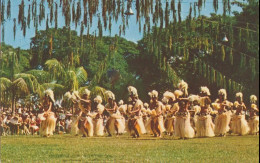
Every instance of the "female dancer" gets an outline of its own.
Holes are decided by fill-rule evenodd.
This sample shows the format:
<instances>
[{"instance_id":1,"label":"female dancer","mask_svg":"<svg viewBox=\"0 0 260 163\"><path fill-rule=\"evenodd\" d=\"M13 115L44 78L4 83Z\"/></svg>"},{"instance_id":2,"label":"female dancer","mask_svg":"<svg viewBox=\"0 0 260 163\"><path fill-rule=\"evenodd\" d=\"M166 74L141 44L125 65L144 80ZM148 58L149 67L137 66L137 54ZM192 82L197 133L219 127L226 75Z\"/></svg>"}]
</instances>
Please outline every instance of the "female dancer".
<instances>
[{"instance_id":1,"label":"female dancer","mask_svg":"<svg viewBox=\"0 0 260 163\"><path fill-rule=\"evenodd\" d=\"M117 137L119 134L123 134L125 129L125 120L123 116L120 113L118 109L118 107L115 101L115 95L110 91L106 91L105 93L108 100L108 102L105 106L105 110L109 113L109 117L108 119L105 127L109 135L107 136L112 136L112 134L116 133Z\"/></svg>"},{"instance_id":2,"label":"female dancer","mask_svg":"<svg viewBox=\"0 0 260 163\"><path fill-rule=\"evenodd\" d=\"M200 105L201 109L199 113L195 116L196 136L197 137L213 137L215 136L214 131L214 125L212 121L212 118L210 114L212 109L211 108L210 106L211 102L210 97L209 99L210 93L207 87L201 87L201 91L200 95L204 97L200 97Z\"/></svg>"},{"instance_id":3,"label":"female dancer","mask_svg":"<svg viewBox=\"0 0 260 163\"><path fill-rule=\"evenodd\" d=\"M163 132L165 131L163 120L162 112L163 108L163 104L159 101L158 100L158 92L154 90L148 93L151 99L150 104L150 106L149 106L152 112L151 118L147 123L147 129L153 133L155 137L161 137Z\"/></svg>"},{"instance_id":4,"label":"female dancer","mask_svg":"<svg viewBox=\"0 0 260 163\"><path fill-rule=\"evenodd\" d=\"M232 106L232 103L227 100L227 94L225 89L220 89L218 92L218 94L219 98L214 102L216 103L212 103L213 108L219 111L218 112L218 113L215 120L215 135L220 136L221 136L225 137L227 132L228 132L230 128L229 125L231 117L231 112L229 111Z\"/></svg>"},{"instance_id":5,"label":"female dancer","mask_svg":"<svg viewBox=\"0 0 260 163\"><path fill-rule=\"evenodd\" d=\"M195 134L194 130L191 125L190 120L190 114L188 110L189 104L189 102L187 98L180 98L178 99L177 100L178 104L178 108L179 108L177 112L176 111L176 116L174 124L174 132L175 136L181 138L179 139L193 138Z\"/></svg>"},{"instance_id":6,"label":"female dancer","mask_svg":"<svg viewBox=\"0 0 260 163\"><path fill-rule=\"evenodd\" d=\"M40 135L44 137L50 137L48 136L53 135L54 130L55 132L56 122L57 118L56 118L54 113L53 110L53 106L55 102L54 98L54 94L52 90L49 89L45 91L45 95L43 101L43 105L44 113L38 115L41 120L40 127Z\"/></svg>"},{"instance_id":7,"label":"female dancer","mask_svg":"<svg viewBox=\"0 0 260 163\"><path fill-rule=\"evenodd\" d=\"M83 137L90 136L88 137L92 137L93 135L94 129L91 114L90 116L91 106L91 100L89 99L90 93L91 92L87 89L84 89L81 93L81 97L76 93L75 95L77 99L79 104L79 109L80 107L81 111L79 114L78 121L78 126L79 130L83 133Z\"/></svg>"},{"instance_id":8,"label":"female dancer","mask_svg":"<svg viewBox=\"0 0 260 163\"><path fill-rule=\"evenodd\" d=\"M235 110L235 114L232 117L231 125L231 129L234 134L244 135L248 133L249 131L249 127L247 122L245 118L245 115L246 107L243 101L243 95L240 91L239 93L236 93L236 101L234 103L233 109Z\"/></svg>"},{"instance_id":9,"label":"female dancer","mask_svg":"<svg viewBox=\"0 0 260 163\"><path fill-rule=\"evenodd\" d=\"M103 136L104 134L104 114L103 116L104 106L102 104L102 100L101 96L97 96L94 100L94 110L96 113L96 115L94 121L94 131L95 135L99 136Z\"/></svg>"},{"instance_id":10,"label":"female dancer","mask_svg":"<svg viewBox=\"0 0 260 163\"><path fill-rule=\"evenodd\" d=\"M250 101L251 105L249 111L250 116L249 121L250 131L249 133L253 135L258 135L259 133L259 110L257 106L257 97L255 95L251 95L250 97Z\"/></svg>"},{"instance_id":11,"label":"female dancer","mask_svg":"<svg viewBox=\"0 0 260 163\"><path fill-rule=\"evenodd\" d=\"M174 117L175 119L173 112L171 112L173 106L172 104L174 100L175 102L175 95L171 92L167 91L163 94L163 98L162 100L165 105L166 109L166 118L164 123L166 130L167 134L171 136L172 134L173 136L174 126Z\"/></svg>"},{"instance_id":12,"label":"female dancer","mask_svg":"<svg viewBox=\"0 0 260 163\"><path fill-rule=\"evenodd\" d=\"M129 86L128 88L129 96L131 99L128 106L130 106L127 108L129 108L128 112L130 116L128 120L128 129L130 133L135 139L135 137L137 138L141 136L139 135L146 133L145 127L143 122L142 113L141 115L141 110L143 107L143 102L138 98L138 94L136 88Z\"/></svg>"}]
</instances>

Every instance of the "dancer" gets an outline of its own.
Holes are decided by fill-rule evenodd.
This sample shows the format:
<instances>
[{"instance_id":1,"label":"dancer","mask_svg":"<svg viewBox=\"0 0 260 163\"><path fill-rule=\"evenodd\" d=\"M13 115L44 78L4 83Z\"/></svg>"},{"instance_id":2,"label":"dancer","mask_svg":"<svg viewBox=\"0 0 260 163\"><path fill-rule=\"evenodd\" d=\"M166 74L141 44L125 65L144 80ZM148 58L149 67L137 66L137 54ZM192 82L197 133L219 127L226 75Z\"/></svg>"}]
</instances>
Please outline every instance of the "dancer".
<instances>
[{"instance_id":1,"label":"dancer","mask_svg":"<svg viewBox=\"0 0 260 163\"><path fill-rule=\"evenodd\" d=\"M250 129L249 134L254 135L258 135L259 133L259 110L257 106L257 97L255 95L251 95L250 97L250 101L251 105L249 110L249 114L250 118L249 119L249 123Z\"/></svg>"},{"instance_id":2,"label":"dancer","mask_svg":"<svg viewBox=\"0 0 260 163\"><path fill-rule=\"evenodd\" d=\"M91 100L89 99L90 93L91 92L87 89L84 89L81 93L81 98L76 91L75 93L74 93L77 99L78 105L79 103L79 107L81 110L80 114L79 112L78 122L78 126L79 130L83 133L83 137L90 136L88 137L92 137L93 136L94 128L91 115L90 116L91 106Z\"/></svg>"},{"instance_id":3,"label":"dancer","mask_svg":"<svg viewBox=\"0 0 260 163\"><path fill-rule=\"evenodd\" d=\"M112 136L112 134L116 134L116 136L119 136L119 134L123 134L125 129L125 120L123 116L120 113L118 109L118 107L115 101L115 95L110 91L106 91L105 93L108 100L108 102L105 106L105 110L109 113L109 117L108 119L105 127L109 135L107 136Z\"/></svg>"},{"instance_id":4,"label":"dancer","mask_svg":"<svg viewBox=\"0 0 260 163\"><path fill-rule=\"evenodd\" d=\"M142 113L141 115L141 110L143 107L143 102L138 98L138 94L136 88L132 87L134 86L129 86L128 88L129 96L131 99L128 106L129 110L128 110L130 117L129 115L128 124L128 129L131 135L135 138L137 138L141 136L139 135L146 133L145 127L143 122Z\"/></svg>"},{"instance_id":5,"label":"dancer","mask_svg":"<svg viewBox=\"0 0 260 163\"><path fill-rule=\"evenodd\" d=\"M201 110L196 114L195 119L196 133L196 137L213 137L215 136L214 131L214 127L215 127L212 121L212 118L210 114L211 110L212 110L210 106L211 102L210 97L209 99L210 94L209 89L206 87L201 87L201 91L200 94L202 97L201 96L199 101Z\"/></svg>"},{"instance_id":6,"label":"dancer","mask_svg":"<svg viewBox=\"0 0 260 163\"><path fill-rule=\"evenodd\" d=\"M174 116L173 112L171 112L172 107L173 107L172 103L173 103L174 100L175 102L175 95L171 92L167 91L163 94L163 98L162 100L166 108L166 118L164 123L167 134L171 136L173 135L174 127L174 120L175 116Z\"/></svg>"},{"instance_id":7,"label":"dancer","mask_svg":"<svg viewBox=\"0 0 260 163\"><path fill-rule=\"evenodd\" d=\"M163 120L162 112L163 108L163 104L159 101L158 100L158 92L155 90L152 91L148 93L151 99L150 101L150 105L149 106L152 112L151 118L147 123L146 127L148 130L149 131L153 133L155 137L161 137L163 132L165 131Z\"/></svg>"},{"instance_id":8,"label":"dancer","mask_svg":"<svg viewBox=\"0 0 260 163\"><path fill-rule=\"evenodd\" d=\"M225 89L220 89L218 92L218 94L219 98L213 103L212 104L213 108L219 111L215 119L215 131L214 131L216 136L220 136L225 137L227 132L230 130L229 124L230 122L231 116L231 112L229 111L232 106L232 103L227 100L227 94Z\"/></svg>"},{"instance_id":9,"label":"dancer","mask_svg":"<svg viewBox=\"0 0 260 163\"><path fill-rule=\"evenodd\" d=\"M187 98L180 98L177 100L179 108L177 112L176 111L176 116L174 124L174 134L175 136L180 138L181 139L193 138L195 134L194 130L191 125L190 122L190 114L188 110L189 104L189 102Z\"/></svg>"},{"instance_id":10,"label":"dancer","mask_svg":"<svg viewBox=\"0 0 260 163\"><path fill-rule=\"evenodd\" d=\"M232 116L231 125L231 129L234 134L242 135L246 135L249 131L249 127L247 122L245 118L245 115L246 107L243 101L243 95L240 91L239 93L236 93L236 101L234 103L233 109L235 110L235 114Z\"/></svg>"},{"instance_id":11,"label":"dancer","mask_svg":"<svg viewBox=\"0 0 260 163\"><path fill-rule=\"evenodd\" d=\"M104 114L103 116L104 106L102 104L102 100L101 96L98 95L98 97L97 95L95 99L94 97L94 110L96 113L94 120L94 134L97 136L103 136L104 134Z\"/></svg>"},{"instance_id":12,"label":"dancer","mask_svg":"<svg viewBox=\"0 0 260 163\"><path fill-rule=\"evenodd\" d=\"M40 126L40 135L44 137L48 137L52 135L53 135L54 130L55 132L56 122L57 118L56 118L54 113L53 110L54 106L53 106L55 102L54 98L54 94L52 90L49 89L45 91L45 94L42 105L43 105L44 113L38 115L41 121Z\"/></svg>"}]
</instances>

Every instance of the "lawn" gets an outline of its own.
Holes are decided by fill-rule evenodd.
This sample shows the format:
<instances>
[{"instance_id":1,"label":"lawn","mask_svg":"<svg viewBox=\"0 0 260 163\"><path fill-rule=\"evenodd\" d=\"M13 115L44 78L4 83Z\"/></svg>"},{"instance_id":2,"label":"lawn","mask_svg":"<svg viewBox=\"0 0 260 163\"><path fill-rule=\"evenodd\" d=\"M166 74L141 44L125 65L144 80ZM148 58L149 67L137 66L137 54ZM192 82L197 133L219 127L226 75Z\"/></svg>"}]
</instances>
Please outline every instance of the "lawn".
<instances>
[{"instance_id":1,"label":"lawn","mask_svg":"<svg viewBox=\"0 0 260 163\"><path fill-rule=\"evenodd\" d=\"M97 161L120 162L192 162L259 162L259 136L228 136L224 138L220 137L208 138L198 138L186 140L178 140L168 136L160 139L146 135L138 139L133 139L126 135L119 137L101 137L85 138L68 135L55 135L49 138L44 138L37 136L13 136L1 137L1 162L64 162Z\"/></svg>"}]
</instances>

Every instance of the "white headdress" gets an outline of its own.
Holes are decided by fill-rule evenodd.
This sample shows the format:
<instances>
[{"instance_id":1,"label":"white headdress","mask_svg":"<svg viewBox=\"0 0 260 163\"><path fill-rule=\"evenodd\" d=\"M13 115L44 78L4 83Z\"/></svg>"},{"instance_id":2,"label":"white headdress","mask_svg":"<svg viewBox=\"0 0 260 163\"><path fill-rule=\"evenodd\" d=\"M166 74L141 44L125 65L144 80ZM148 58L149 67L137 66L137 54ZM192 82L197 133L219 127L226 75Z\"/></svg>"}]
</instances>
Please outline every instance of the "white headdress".
<instances>
[{"instance_id":1,"label":"white headdress","mask_svg":"<svg viewBox=\"0 0 260 163\"><path fill-rule=\"evenodd\" d=\"M72 95L69 91L64 94L64 99L71 99L72 97Z\"/></svg>"},{"instance_id":2,"label":"white headdress","mask_svg":"<svg viewBox=\"0 0 260 163\"><path fill-rule=\"evenodd\" d=\"M77 100L77 96L79 99L79 95L78 91L73 91L72 96L71 94L71 99L76 100Z\"/></svg>"},{"instance_id":3,"label":"white headdress","mask_svg":"<svg viewBox=\"0 0 260 163\"><path fill-rule=\"evenodd\" d=\"M100 104L102 103L102 97L98 95L98 97L97 95L95 99L94 97L94 102L96 102Z\"/></svg>"},{"instance_id":4,"label":"white headdress","mask_svg":"<svg viewBox=\"0 0 260 163\"><path fill-rule=\"evenodd\" d=\"M178 98L183 95L183 92L179 90L175 90L174 93L175 97Z\"/></svg>"},{"instance_id":5,"label":"white headdress","mask_svg":"<svg viewBox=\"0 0 260 163\"><path fill-rule=\"evenodd\" d=\"M182 92L186 95L188 95L188 84L183 80L181 80L179 84L178 82L178 88L182 91L184 91Z\"/></svg>"},{"instance_id":6,"label":"white headdress","mask_svg":"<svg viewBox=\"0 0 260 163\"><path fill-rule=\"evenodd\" d=\"M207 96L210 96L211 95L209 90L206 86L202 86L200 89L200 92L203 93L207 94Z\"/></svg>"},{"instance_id":7,"label":"white headdress","mask_svg":"<svg viewBox=\"0 0 260 163\"><path fill-rule=\"evenodd\" d=\"M110 99L115 100L115 95L110 91L106 91L105 94L108 100L110 97Z\"/></svg>"},{"instance_id":8,"label":"white headdress","mask_svg":"<svg viewBox=\"0 0 260 163\"><path fill-rule=\"evenodd\" d=\"M136 88L132 86L128 86L128 91L130 96L131 95L135 97L138 97L137 89Z\"/></svg>"},{"instance_id":9,"label":"white headdress","mask_svg":"<svg viewBox=\"0 0 260 163\"><path fill-rule=\"evenodd\" d=\"M45 90L44 94L49 96L53 103L55 102L54 98L54 94L52 90L50 89L46 89L48 90Z\"/></svg>"},{"instance_id":10,"label":"white headdress","mask_svg":"<svg viewBox=\"0 0 260 163\"><path fill-rule=\"evenodd\" d=\"M239 98L243 98L243 94L241 92L237 92L239 93L236 93L236 98L241 97Z\"/></svg>"},{"instance_id":11,"label":"white headdress","mask_svg":"<svg viewBox=\"0 0 260 163\"><path fill-rule=\"evenodd\" d=\"M175 96L172 92L166 91L163 95L163 99L162 100L163 102L168 103L169 99L172 99L174 101L175 100Z\"/></svg>"},{"instance_id":12,"label":"white headdress","mask_svg":"<svg viewBox=\"0 0 260 163\"><path fill-rule=\"evenodd\" d=\"M81 92L80 93L81 95L85 95L90 96L90 91L87 89L85 89Z\"/></svg>"},{"instance_id":13,"label":"white headdress","mask_svg":"<svg viewBox=\"0 0 260 163\"><path fill-rule=\"evenodd\" d=\"M155 90L152 91L147 94L152 98L153 97L158 97L158 92Z\"/></svg>"},{"instance_id":14,"label":"white headdress","mask_svg":"<svg viewBox=\"0 0 260 163\"><path fill-rule=\"evenodd\" d=\"M197 95L190 95L188 98L190 102L198 101L199 102L200 97Z\"/></svg>"},{"instance_id":15,"label":"white headdress","mask_svg":"<svg viewBox=\"0 0 260 163\"><path fill-rule=\"evenodd\" d=\"M218 95L224 95L224 100L228 99L227 98L227 94L225 89L221 89L218 91Z\"/></svg>"},{"instance_id":16,"label":"white headdress","mask_svg":"<svg viewBox=\"0 0 260 163\"><path fill-rule=\"evenodd\" d=\"M101 114L102 114L104 110L105 107L100 103L97 105L97 109L100 115Z\"/></svg>"},{"instance_id":17,"label":"white headdress","mask_svg":"<svg viewBox=\"0 0 260 163\"><path fill-rule=\"evenodd\" d=\"M122 100L121 99L118 103L119 106L124 104L124 101Z\"/></svg>"},{"instance_id":18,"label":"white headdress","mask_svg":"<svg viewBox=\"0 0 260 163\"><path fill-rule=\"evenodd\" d=\"M251 95L250 98L250 103L256 103L257 101L257 97L255 95Z\"/></svg>"},{"instance_id":19,"label":"white headdress","mask_svg":"<svg viewBox=\"0 0 260 163\"><path fill-rule=\"evenodd\" d=\"M149 104L148 103L144 103L144 105L142 105L146 108L150 107L149 106Z\"/></svg>"}]
</instances>

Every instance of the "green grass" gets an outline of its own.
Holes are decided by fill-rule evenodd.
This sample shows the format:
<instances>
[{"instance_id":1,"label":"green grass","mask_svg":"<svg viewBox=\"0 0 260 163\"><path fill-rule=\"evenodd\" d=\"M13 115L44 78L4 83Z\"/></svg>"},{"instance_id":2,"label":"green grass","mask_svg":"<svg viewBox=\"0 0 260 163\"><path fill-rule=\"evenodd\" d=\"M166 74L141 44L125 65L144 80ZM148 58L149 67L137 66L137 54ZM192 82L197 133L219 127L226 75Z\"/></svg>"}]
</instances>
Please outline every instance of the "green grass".
<instances>
[{"instance_id":1,"label":"green grass","mask_svg":"<svg viewBox=\"0 0 260 163\"><path fill-rule=\"evenodd\" d=\"M143 136L138 139L133 139L126 135L117 138L115 137L101 137L85 138L66 135L55 135L49 138L44 138L37 136L13 136L1 137L1 158L2 162L71 162L90 161L129 162L201 162L259 162L259 136L228 136L224 138L220 137L208 138L198 138L186 140L177 140L172 137L166 136L164 138L160 139L149 136Z\"/></svg>"}]
</instances>

